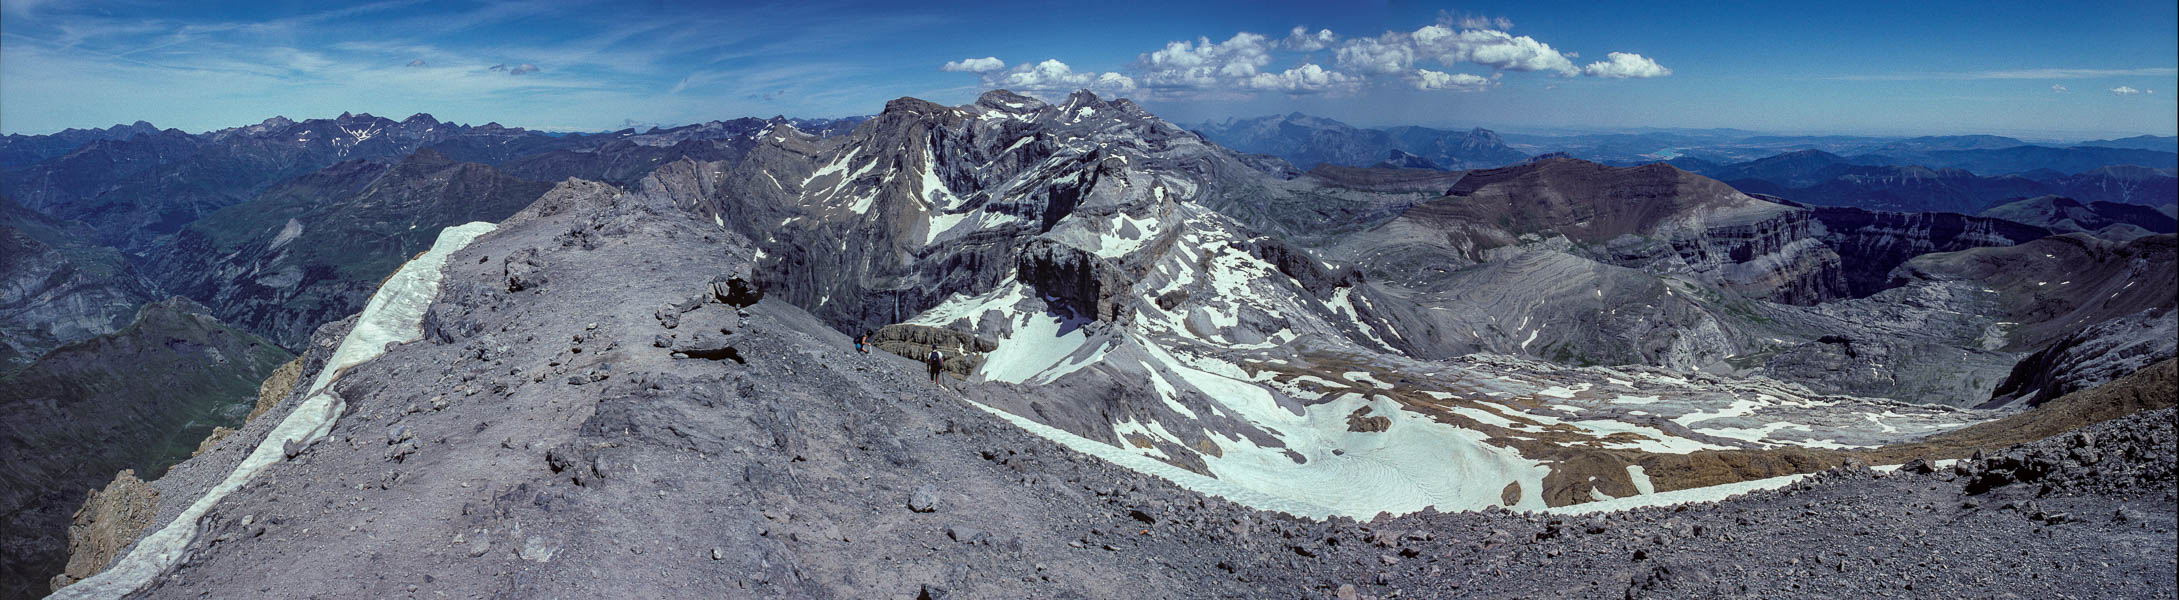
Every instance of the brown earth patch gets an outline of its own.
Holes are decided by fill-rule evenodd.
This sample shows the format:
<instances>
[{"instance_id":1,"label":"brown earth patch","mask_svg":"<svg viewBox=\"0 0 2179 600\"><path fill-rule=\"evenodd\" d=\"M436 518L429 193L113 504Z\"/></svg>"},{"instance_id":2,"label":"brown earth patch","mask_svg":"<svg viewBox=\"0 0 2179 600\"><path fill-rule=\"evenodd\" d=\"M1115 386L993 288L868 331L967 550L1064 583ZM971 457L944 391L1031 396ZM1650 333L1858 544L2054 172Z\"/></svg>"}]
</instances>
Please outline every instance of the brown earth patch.
<instances>
[{"instance_id":1,"label":"brown earth patch","mask_svg":"<svg viewBox=\"0 0 2179 600\"><path fill-rule=\"evenodd\" d=\"M1592 501L1591 489L1618 498L1637 493L1626 467L1639 464L1657 492L1664 492L1819 471L1857 460L1876 465L1903 463L1914 458L1937 459L1970 457L1977 449L1997 449L2041 439L2142 410L2172 406L2179 393L2179 361L2167 360L2108 384L2068 395L2015 415L1910 442L1857 451L1795 447L1697 451L1683 455L1604 447L1606 441L1636 441L1639 435L1622 432L1601 439L1575 433L1573 427L1561 424L1546 425L1497 408L1496 404L1519 409L1545 409L1545 402L1526 397L1490 398L1488 403L1470 399L1486 397L1480 388L1439 381L1420 381L1340 356L1309 353L1302 357L1314 366L1246 365L1251 372L1270 371L1272 380L1330 394L1349 393L1381 395L1441 423L1482 432L1492 437L1488 443L1516 450L1524 458L1541 461L1550 469L1541 491L1547 505L1555 507ZM1512 428L1489 424L1450 410L1455 407L1484 411L1515 423ZM1347 380L1345 371L1368 371L1373 379L1397 384L1392 390ZM1303 376L1353 384L1355 389L1336 389L1297 379ZM1517 485L1501 496L1507 506L1517 502L1520 490ZM1433 397L1422 391L1452 393L1450 400Z\"/></svg>"},{"instance_id":2,"label":"brown earth patch","mask_svg":"<svg viewBox=\"0 0 2179 600\"><path fill-rule=\"evenodd\" d=\"M298 357L280 366L260 384L256 405L246 419L245 423L255 419L286 398L294 390L301 373L305 356Z\"/></svg>"},{"instance_id":3,"label":"brown earth patch","mask_svg":"<svg viewBox=\"0 0 2179 600\"><path fill-rule=\"evenodd\" d=\"M69 560L63 573L51 578L53 591L98 574L126 547L135 541L156 515L158 493L151 485L135 477L133 470L123 470L103 489L92 489L84 504L74 515L69 530Z\"/></svg>"},{"instance_id":4,"label":"brown earth patch","mask_svg":"<svg viewBox=\"0 0 2179 600\"><path fill-rule=\"evenodd\" d=\"M1863 458L1872 464L1899 464L1915 458L1931 460L1969 457L1978 449L1994 450L2060 435L2085 426L2147 410L2173 406L2179 395L2179 359L2168 359L2103 385L2071 393L2015 415L1935 435L1920 441L1887 446L1865 452Z\"/></svg>"}]
</instances>

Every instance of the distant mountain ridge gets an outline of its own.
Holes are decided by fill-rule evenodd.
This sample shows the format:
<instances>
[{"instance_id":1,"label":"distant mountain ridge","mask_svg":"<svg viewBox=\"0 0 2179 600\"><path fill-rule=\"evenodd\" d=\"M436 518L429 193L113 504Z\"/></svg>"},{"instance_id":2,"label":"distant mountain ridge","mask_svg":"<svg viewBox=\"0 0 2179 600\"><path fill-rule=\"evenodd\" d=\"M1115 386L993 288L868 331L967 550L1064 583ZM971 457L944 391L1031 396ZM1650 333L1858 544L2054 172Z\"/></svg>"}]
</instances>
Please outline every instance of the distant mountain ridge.
<instances>
[{"instance_id":1,"label":"distant mountain ridge","mask_svg":"<svg viewBox=\"0 0 2179 600\"><path fill-rule=\"evenodd\" d=\"M158 128L147 122L140 120L130 124L119 124L103 129L68 129L51 134L36 135L11 134L0 137L0 168L13 167L31 164L66 153L95 140L123 140L144 134L158 132Z\"/></svg>"},{"instance_id":2,"label":"distant mountain ridge","mask_svg":"<svg viewBox=\"0 0 2179 600\"><path fill-rule=\"evenodd\" d=\"M2157 207L2172 204L2179 188L2170 170L2131 165L2106 166L2070 174L2044 168L2024 174L1985 176L1963 169L1868 164L1868 155L1850 158L1819 150L1799 150L1745 162L1719 165L1677 160L1673 163L1724 181L1741 189L1814 205L1849 206L1888 211L1944 211L1975 215L1995 205L2017 199L2057 194L2090 202L2108 202Z\"/></svg>"},{"instance_id":3,"label":"distant mountain ridge","mask_svg":"<svg viewBox=\"0 0 2179 600\"><path fill-rule=\"evenodd\" d=\"M1981 216L1997 218L2047 228L2054 233L2088 232L2109 239L2127 240L2154 234L2179 232L2179 221L2146 206L2097 201L2083 202L2063 196L2042 196L2003 204L1982 212Z\"/></svg>"},{"instance_id":4,"label":"distant mountain ridge","mask_svg":"<svg viewBox=\"0 0 2179 600\"><path fill-rule=\"evenodd\" d=\"M1320 164L1347 166L1365 166L1388 160L1401 165L1432 165L1404 167L1456 169L1486 168L1518 163L1528 155L1508 147L1497 133L1481 128L1459 131L1410 126L1375 129L1357 128L1337 120L1296 113L1243 119L1230 118L1222 122L1200 124L1192 128L1217 144L1242 152L1277 156L1304 170ZM1396 151L1421 159L1422 162L1387 159Z\"/></svg>"}]
</instances>

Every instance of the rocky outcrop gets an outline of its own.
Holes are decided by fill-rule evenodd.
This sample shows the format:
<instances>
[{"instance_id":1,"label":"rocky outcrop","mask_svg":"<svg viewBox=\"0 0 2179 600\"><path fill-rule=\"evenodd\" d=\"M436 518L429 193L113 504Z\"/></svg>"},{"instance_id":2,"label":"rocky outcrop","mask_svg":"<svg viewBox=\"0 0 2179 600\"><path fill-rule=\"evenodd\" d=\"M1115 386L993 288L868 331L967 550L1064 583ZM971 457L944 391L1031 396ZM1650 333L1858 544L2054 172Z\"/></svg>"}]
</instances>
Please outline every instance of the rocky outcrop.
<instances>
[{"instance_id":1,"label":"rocky outcrop","mask_svg":"<svg viewBox=\"0 0 2179 600\"><path fill-rule=\"evenodd\" d=\"M920 362L933 350L937 350L945 357L943 371L964 379L968 378L985 362L985 355L997 348L997 343L971 334L938 327L913 324L893 324L878 329L871 337L871 345L877 349Z\"/></svg>"},{"instance_id":2,"label":"rocky outcrop","mask_svg":"<svg viewBox=\"0 0 2179 600\"><path fill-rule=\"evenodd\" d=\"M55 591L100 572L136 540L151 523L157 509L158 491L151 485L135 477L134 471L125 469L116 475L113 481L101 489L93 489L73 516L67 532L67 563L64 571L50 580L50 588Z\"/></svg>"},{"instance_id":3,"label":"rocky outcrop","mask_svg":"<svg viewBox=\"0 0 2179 600\"><path fill-rule=\"evenodd\" d=\"M1102 261L1097 255L1056 241L1037 239L1025 244L1018 254L1015 266L1017 277L1054 305L1064 309L1074 316L1113 322L1123 322L1129 317L1126 305L1132 297L1131 279Z\"/></svg>"}]
</instances>

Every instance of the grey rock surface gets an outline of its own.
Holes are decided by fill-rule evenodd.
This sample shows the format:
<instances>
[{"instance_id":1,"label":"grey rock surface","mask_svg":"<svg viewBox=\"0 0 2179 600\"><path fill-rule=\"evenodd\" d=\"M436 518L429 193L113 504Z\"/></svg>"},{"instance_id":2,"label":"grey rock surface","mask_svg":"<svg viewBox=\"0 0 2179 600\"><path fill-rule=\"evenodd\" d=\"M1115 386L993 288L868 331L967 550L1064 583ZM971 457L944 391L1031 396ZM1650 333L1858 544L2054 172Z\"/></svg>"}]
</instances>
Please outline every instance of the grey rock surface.
<instances>
[{"instance_id":1,"label":"grey rock surface","mask_svg":"<svg viewBox=\"0 0 2179 600\"><path fill-rule=\"evenodd\" d=\"M907 359L851 351L846 337L776 298L748 307L736 347L748 362L678 359L643 340L682 334L659 324L656 307L680 302L754 260L733 234L609 187L567 185L453 258L423 339L351 370L336 388L349 406L330 436L228 498L206 518L186 560L140 596L250 598L414 593L451 596L836 597L1298 597L1972 595L2001 587L2015 593L2173 598L2174 436L2169 408L2086 429L2076 442L2056 438L1949 471L1888 475L1851 467L1726 502L1575 518L1489 511L1317 522L1248 509L1063 449L970 407L951 389L931 387ZM534 248L551 270L548 284L509 294L496 257ZM405 427L421 445L402 461L387 457L386 432ZM162 481L161 507L190 499L185 475ZM210 467L248 443L246 430L197 460ZM562 373L611 373L581 386L562 382ZM454 400L441 410L407 410L435 396ZM943 497L916 513L919 491ZM558 242L579 229L589 245Z\"/></svg>"}]
</instances>

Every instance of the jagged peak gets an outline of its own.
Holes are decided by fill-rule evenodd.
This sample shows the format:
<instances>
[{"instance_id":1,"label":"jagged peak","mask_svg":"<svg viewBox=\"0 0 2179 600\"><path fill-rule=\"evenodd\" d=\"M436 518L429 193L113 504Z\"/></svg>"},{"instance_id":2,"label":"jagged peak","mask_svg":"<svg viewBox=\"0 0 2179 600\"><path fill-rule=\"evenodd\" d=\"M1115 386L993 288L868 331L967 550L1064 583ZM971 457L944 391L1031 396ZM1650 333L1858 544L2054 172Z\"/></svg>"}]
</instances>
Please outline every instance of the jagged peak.
<instances>
[{"instance_id":1,"label":"jagged peak","mask_svg":"<svg viewBox=\"0 0 2179 600\"><path fill-rule=\"evenodd\" d=\"M442 124L434 116L428 113L418 112L403 120L402 123L424 123L432 125Z\"/></svg>"},{"instance_id":2,"label":"jagged peak","mask_svg":"<svg viewBox=\"0 0 2179 600\"><path fill-rule=\"evenodd\" d=\"M1084 107L1097 108L1105 108L1109 105L1096 94L1087 89L1078 89L1068 95L1061 105L1062 110L1069 111Z\"/></svg>"}]
</instances>

